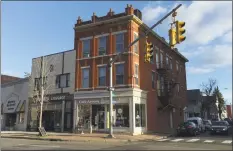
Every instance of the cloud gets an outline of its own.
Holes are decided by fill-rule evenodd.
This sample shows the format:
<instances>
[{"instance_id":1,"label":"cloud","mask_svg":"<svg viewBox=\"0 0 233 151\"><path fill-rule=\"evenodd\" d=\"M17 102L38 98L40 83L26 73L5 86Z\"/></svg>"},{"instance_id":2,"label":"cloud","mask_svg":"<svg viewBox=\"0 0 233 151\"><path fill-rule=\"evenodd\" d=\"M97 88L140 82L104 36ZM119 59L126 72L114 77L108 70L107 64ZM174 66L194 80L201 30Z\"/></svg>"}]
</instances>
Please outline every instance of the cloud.
<instances>
[{"instance_id":1,"label":"cloud","mask_svg":"<svg viewBox=\"0 0 233 151\"><path fill-rule=\"evenodd\" d=\"M198 67L187 67L187 73L192 74L204 74L209 73L214 71L214 69L212 68L208 68L202 67L204 68Z\"/></svg>"},{"instance_id":2,"label":"cloud","mask_svg":"<svg viewBox=\"0 0 233 151\"><path fill-rule=\"evenodd\" d=\"M143 17L142 16L143 21L147 24L149 24L157 19L158 19L159 16L164 13L167 12L167 8L162 7L160 6L156 6L154 7L150 4L149 4L142 9L142 13Z\"/></svg>"},{"instance_id":3,"label":"cloud","mask_svg":"<svg viewBox=\"0 0 233 151\"><path fill-rule=\"evenodd\" d=\"M232 43L232 30L228 32L222 37L221 36L222 40L221 38L222 42L228 43Z\"/></svg>"},{"instance_id":4,"label":"cloud","mask_svg":"<svg viewBox=\"0 0 233 151\"><path fill-rule=\"evenodd\" d=\"M193 1L189 6L185 5L182 5L178 11L177 20L181 20L186 22L186 32L187 38L186 43L190 44L191 45L197 45L199 44L204 45L209 43L219 37L223 36L227 31L232 30L232 2L230 1L217 1L213 2L207 1Z\"/></svg>"}]
</instances>

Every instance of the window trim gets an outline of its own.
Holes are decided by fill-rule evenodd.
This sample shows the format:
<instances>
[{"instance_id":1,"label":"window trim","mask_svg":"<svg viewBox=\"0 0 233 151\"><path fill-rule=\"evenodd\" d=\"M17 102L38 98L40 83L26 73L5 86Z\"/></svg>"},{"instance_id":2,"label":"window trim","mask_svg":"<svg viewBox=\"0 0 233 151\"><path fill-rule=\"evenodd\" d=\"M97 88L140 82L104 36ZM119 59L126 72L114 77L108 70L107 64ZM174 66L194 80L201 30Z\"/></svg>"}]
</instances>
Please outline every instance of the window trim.
<instances>
[{"instance_id":1,"label":"window trim","mask_svg":"<svg viewBox=\"0 0 233 151\"><path fill-rule=\"evenodd\" d=\"M64 88L69 88L70 86L70 73L63 73L65 74L60 74L56 75L56 82L55 80L56 87L57 89ZM65 83L66 83L64 87L61 87L61 77L64 76L65 76ZM57 85L58 83L58 87Z\"/></svg>"},{"instance_id":2,"label":"window trim","mask_svg":"<svg viewBox=\"0 0 233 151\"><path fill-rule=\"evenodd\" d=\"M139 64L138 63L134 63L134 79L135 83L134 84L138 86L139 86ZM136 75L136 65L137 67L137 71L138 73ZM138 82L137 84L136 82L136 77Z\"/></svg>"},{"instance_id":3,"label":"window trim","mask_svg":"<svg viewBox=\"0 0 233 151\"><path fill-rule=\"evenodd\" d=\"M139 54L139 41L135 45L133 45L133 53L135 53L135 54ZM136 32L135 31L133 32L133 40L136 40L137 39L139 34ZM135 39L135 35L136 35L136 39ZM137 49L135 49L135 46ZM137 47L136 47L137 46Z\"/></svg>"},{"instance_id":4,"label":"window trim","mask_svg":"<svg viewBox=\"0 0 233 151\"><path fill-rule=\"evenodd\" d=\"M98 56L101 56L106 55L107 47L107 36L102 36L98 38ZM100 42L102 38L105 38L105 48L103 54L101 54L99 53L103 51L100 51L101 46L100 48Z\"/></svg>"},{"instance_id":5,"label":"window trim","mask_svg":"<svg viewBox=\"0 0 233 151\"><path fill-rule=\"evenodd\" d=\"M81 78L82 76L81 81L81 88L87 89L90 88L90 67L88 66L89 67L84 67L82 68L81 66ZM83 73L84 73L83 70L87 70L88 68L88 85L87 83L88 86L87 87L83 87L84 78Z\"/></svg>"},{"instance_id":6,"label":"window trim","mask_svg":"<svg viewBox=\"0 0 233 151\"><path fill-rule=\"evenodd\" d=\"M125 70L124 72L125 68L125 63L116 63L115 66L115 78L116 82L115 80L115 85L124 85L125 83ZM119 65L123 65L123 83L119 84L117 84L117 66Z\"/></svg>"},{"instance_id":7,"label":"window trim","mask_svg":"<svg viewBox=\"0 0 233 151\"><path fill-rule=\"evenodd\" d=\"M91 40L93 39L84 39L86 40L82 40L82 58L88 58L92 56L90 56L91 52ZM88 56L84 56L85 52L84 54L85 51L84 50L84 42L87 42L85 41L89 41L89 49Z\"/></svg>"},{"instance_id":8,"label":"window trim","mask_svg":"<svg viewBox=\"0 0 233 151\"><path fill-rule=\"evenodd\" d=\"M115 52L118 53L122 53L124 50L124 47L125 43L124 45L125 37L124 33L119 33L115 35ZM123 35L123 39L121 43L117 42L117 36L122 34ZM118 44L122 44L123 45L123 49L122 47L123 51L122 49L121 51L117 50L117 46Z\"/></svg>"},{"instance_id":9,"label":"window trim","mask_svg":"<svg viewBox=\"0 0 233 151\"><path fill-rule=\"evenodd\" d=\"M98 68L98 87L106 87L107 85L107 77L106 79L107 75L107 70L106 66L97 66ZM105 74L104 78L105 76L104 85L100 85L100 79L99 81L100 77L100 68L106 69L105 70Z\"/></svg>"}]
</instances>

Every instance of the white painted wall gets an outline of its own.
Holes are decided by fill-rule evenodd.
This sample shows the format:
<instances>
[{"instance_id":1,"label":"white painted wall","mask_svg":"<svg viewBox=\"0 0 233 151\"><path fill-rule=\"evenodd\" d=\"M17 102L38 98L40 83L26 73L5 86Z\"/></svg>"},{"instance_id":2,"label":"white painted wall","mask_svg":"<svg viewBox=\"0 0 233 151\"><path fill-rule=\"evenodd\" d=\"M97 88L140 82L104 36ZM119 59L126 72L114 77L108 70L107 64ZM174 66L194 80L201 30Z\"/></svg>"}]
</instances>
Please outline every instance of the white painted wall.
<instances>
[{"instance_id":1,"label":"white painted wall","mask_svg":"<svg viewBox=\"0 0 233 151\"><path fill-rule=\"evenodd\" d=\"M28 84L29 84L28 80L27 80L24 79L17 82L12 82L9 84L2 85L1 90L1 100L4 106L3 107L3 112L4 113L5 107L8 99L12 94L19 97L17 98L20 100L26 100L25 105L24 123L20 124L18 120L19 120L18 113L17 115L16 126L16 130L20 130L25 131L27 126L28 104ZM3 130L5 127L5 113L4 115L3 113L3 117L1 125ZM21 105L22 101L21 102L19 105Z\"/></svg>"},{"instance_id":2,"label":"white painted wall","mask_svg":"<svg viewBox=\"0 0 233 151\"><path fill-rule=\"evenodd\" d=\"M62 93L61 88L56 88L56 76L60 74L62 74L63 62L63 52L59 53L53 54L46 56L44 56L44 72L46 76L47 74L48 79L48 83L49 87L47 92L45 93L47 94ZM68 92L72 94L73 94L74 90L75 82L75 67L76 55L76 51L74 50L70 51L65 51L64 54L64 73L70 73L70 87L66 88L63 89L63 93ZM32 95L32 91L34 88L34 79L40 77L41 63L41 57L37 57L39 58L34 58L32 61L32 71L31 73L32 79L30 82L30 89ZM53 71L50 72L50 66L53 65Z\"/></svg>"}]
</instances>

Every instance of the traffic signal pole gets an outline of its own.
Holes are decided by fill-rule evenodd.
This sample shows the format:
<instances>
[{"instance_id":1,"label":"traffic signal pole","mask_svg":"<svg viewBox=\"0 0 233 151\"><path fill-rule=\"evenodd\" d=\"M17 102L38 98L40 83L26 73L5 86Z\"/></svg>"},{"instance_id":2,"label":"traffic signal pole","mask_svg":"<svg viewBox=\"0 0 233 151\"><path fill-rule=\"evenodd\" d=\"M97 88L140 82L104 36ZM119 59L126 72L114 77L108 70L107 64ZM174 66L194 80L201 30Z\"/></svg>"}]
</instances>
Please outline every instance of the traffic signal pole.
<instances>
[{"instance_id":1,"label":"traffic signal pole","mask_svg":"<svg viewBox=\"0 0 233 151\"><path fill-rule=\"evenodd\" d=\"M136 39L125 48L123 52L119 53L113 58L111 57L108 64L109 70L110 81L109 88L110 105L110 106L109 110L110 109L109 113L110 112L109 116L110 116L109 118L110 122L109 120L110 125L109 129L109 133L108 137L110 138L114 138L113 131L112 115L113 107L113 103L112 99L113 101L112 93L114 90L114 88L112 86L112 66L113 64L123 53L128 52L129 48L132 46L142 38L147 36L149 33L153 31L153 27L154 28L160 24L169 16L174 12L180 7L183 5L181 4L180 4L176 7L161 19L145 32L145 34L139 35L137 39Z\"/></svg>"}]
</instances>

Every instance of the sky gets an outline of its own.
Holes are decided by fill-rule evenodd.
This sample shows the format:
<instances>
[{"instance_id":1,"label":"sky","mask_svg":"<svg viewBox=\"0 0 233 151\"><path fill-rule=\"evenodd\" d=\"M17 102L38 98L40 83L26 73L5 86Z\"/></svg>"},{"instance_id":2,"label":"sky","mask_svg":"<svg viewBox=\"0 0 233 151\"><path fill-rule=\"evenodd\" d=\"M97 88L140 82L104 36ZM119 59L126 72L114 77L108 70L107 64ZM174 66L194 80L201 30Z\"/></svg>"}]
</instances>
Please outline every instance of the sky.
<instances>
[{"instance_id":1,"label":"sky","mask_svg":"<svg viewBox=\"0 0 233 151\"><path fill-rule=\"evenodd\" d=\"M182 54L190 60L186 65L187 75L187 85L188 89L199 89L202 82L207 82L209 78L213 78L217 80L219 88L228 104L232 102L232 2L230 1L141 1L82 1L51 1L49 2L41 1L2 2L1 26L2 36L1 59L2 69L1 73L10 75L23 77L25 72L31 72L31 59L40 56L72 49L74 48L74 32L73 28L79 15L83 21L90 20L94 11L97 16L105 16L111 7L115 13L124 12L127 4L132 4L133 7L142 11L143 15L142 19L147 25L151 26L173 8L179 4L183 5L178 9L176 18L181 21L185 21L186 39L182 44L176 46ZM160 25L154 29L158 34L168 40L168 32L171 21L171 16Z\"/></svg>"}]
</instances>

